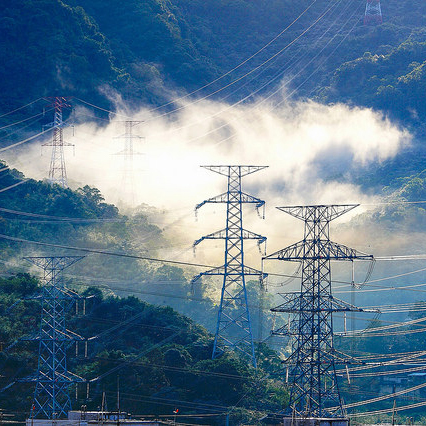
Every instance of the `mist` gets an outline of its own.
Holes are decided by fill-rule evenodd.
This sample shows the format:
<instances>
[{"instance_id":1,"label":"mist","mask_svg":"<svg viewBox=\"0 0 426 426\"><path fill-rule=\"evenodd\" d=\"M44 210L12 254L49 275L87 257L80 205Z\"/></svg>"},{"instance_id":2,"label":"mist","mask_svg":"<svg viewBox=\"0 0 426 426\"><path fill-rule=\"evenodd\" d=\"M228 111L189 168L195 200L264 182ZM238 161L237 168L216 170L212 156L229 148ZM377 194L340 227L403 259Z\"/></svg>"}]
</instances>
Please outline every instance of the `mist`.
<instances>
[{"instance_id":1,"label":"mist","mask_svg":"<svg viewBox=\"0 0 426 426\"><path fill-rule=\"evenodd\" d=\"M299 204L338 203L374 203L379 198L373 194L366 194L357 186L348 182L345 177L349 171L384 161L394 156L411 141L409 132L398 127L382 115L369 109L352 107L341 104L326 106L312 101L288 103L278 108L260 101L250 105L231 106L221 102L203 101L178 105L179 110L173 114L161 116L158 112L143 108L129 116L120 100L121 108L110 122L93 120L91 111L83 107L76 107L77 124L74 130L64 129L64 140L75 145L75 156L70 148L65 148L68 179L71 188L89 185L99 188L107 201L118 205L126 213L129 207L147 205L156 208L147 210L151 220L163 229L170 242L168 247L158 250L159 255L193 261L192 241L225 226L224 206L207 204L199 212L197 222L194 216L194 206L204 200L226 191L226 178L199 167L203 165L235 164L268 166L268 168L243 178L243 191L267 201L266 220L261 220L250 205L244 209L244 227L268 237L268 253L277 250L302 238L303 223L276 210L276 206ZM28 176L41 179L47 176L51 152L45 150L40 158L40 144L33 143L8 154L7 161L24 172ZM124 172L125 162L120 152L124 149L124 119L139 121L132 126L134 151L132 183ZM208 241L198 245L196 261L215 264L223 261L223 247L221 241ZM260 258L255 242L247 242L247 260L254 267L260 267ZM339 220L345 222L364 211L362 206Z\"/></svg>"}]
</instances>

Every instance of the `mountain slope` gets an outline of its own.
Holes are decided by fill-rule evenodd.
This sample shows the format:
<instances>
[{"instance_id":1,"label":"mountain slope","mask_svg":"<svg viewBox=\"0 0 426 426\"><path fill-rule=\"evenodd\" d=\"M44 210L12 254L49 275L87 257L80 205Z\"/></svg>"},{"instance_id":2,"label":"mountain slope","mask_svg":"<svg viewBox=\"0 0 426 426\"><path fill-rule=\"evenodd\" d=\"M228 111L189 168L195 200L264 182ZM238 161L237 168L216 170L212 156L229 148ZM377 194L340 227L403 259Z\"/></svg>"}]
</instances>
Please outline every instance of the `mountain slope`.
<instances>
[{"instance_id":1,"label":"mountain slope","mask_svg":"<svg viewBox=\"0 0 426 426\"><path fill-rule=\"evenodd\" d=\"M214 339L203 328L167 307L157 307L143 302L133 297L126 298L104 297L98 290L91 288L83 294L91 297L87 303L87 315L67 318L67 324L70 329L87 338L97 336L89 342L87 357L74 358L75 351L70 350L68 360L69 370L78 374L89 380L101 377L91 383L89 399L86 399L86 384L79 389L78 400L73 400L74 410L85 404L88 410L97 410L105 391L110 410L115 406L117 387L117 374L120 374L120 398L121 410L141 415L171 414L178 407L181 414L211 413L205 424L223 424L224 414L233 407L230 421L234 424L246 423L257 424L256 419L262 416L265 411L277 411L285 406L288 395L283 383L262 377L278 368L280 363L275 353L264 348L263 358L268 358L257 372L243 361L230 354L214 361L210 359ZM36 330L38 326L41 306L38 302L23 301L12 309L4 311L20 299L37 294L41 290L36 280L25 273L5 279L0 278L0 341L6 346ZM37 345L21 342L0 354L0 363L2 367L1 389L18 378L28 377L37 368ZM21 420L27 416L31 406L33 386L17 383L2 393L2 408L6 408L6 413L15 412L16 418Z\"/></svg>"}]
</instances>

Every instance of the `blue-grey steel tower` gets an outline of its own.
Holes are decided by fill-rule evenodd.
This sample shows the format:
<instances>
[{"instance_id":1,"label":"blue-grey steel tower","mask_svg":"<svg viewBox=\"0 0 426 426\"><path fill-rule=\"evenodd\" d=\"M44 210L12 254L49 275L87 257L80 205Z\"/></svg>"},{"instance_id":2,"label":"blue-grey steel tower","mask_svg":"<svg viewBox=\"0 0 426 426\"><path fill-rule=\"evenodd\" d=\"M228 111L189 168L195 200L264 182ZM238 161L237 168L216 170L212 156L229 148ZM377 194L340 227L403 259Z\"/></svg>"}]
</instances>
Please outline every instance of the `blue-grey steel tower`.
<instances>
[{"instance_id":1,"label":"blue-grey steel tower","mask_svg":"<svg viewBox=\"0 0 426 426\"><path fill-rule=\"evenodd\" d=\"M226 225L224 229L202 237L194 242L194 247L204 240L221 239L225 240L225 261L224 265L199 274L192 281L194 282L203 276L223 276L223 282L212 357L213 360L227 349L236 350L248 357L256 368L256 361L250 316L248 304L246 285L246 276L257 276L262 277L262 272L244 265L244 239L256 239L259 245L265 242L266 238L243 228L243 203L255 204L257 209L264 207L264 201L242 192L241 181L243 177L261 170L268 166L221 165L223 166L201 166L206 169L217 173L226 177L228 182L228 188L226 192L204 201L196 206L196 211L207 203L222 203L227 204Z\"/></svg>"},{"instance_id":2,"label":"blue-grey steel tower","mask_svg":"<svg viewBox=\"0 0 426 426\"><path fill-rule=\"evenodd\" d=\"M345 418L345 413L339 391L335 368L335 364L353 362L354 360L336 351L333 344L333 312L363 312L363 310L332 296L330 260L373 260L372 256L330 241L329 232L329 222L354 209L358 205L314 205L308 206L278 207L278 209L305 222L303 240L263 258L302 262L302 276L300 292L283 294L285 301L271 311L289 313L291 316L288 325L277 330L274 334L289 335L293 338L292 355L286 360L291 384L291 390L288 414L293 417L330 418Z\"/></svg>"},{"instance_id":3,"label":"blue-grey steel tower","mask_svg":"<svg viewBox=\"0 0 426 426\"><path fill-rule=\"evenodd\" d=\"M51 102L50 106L54 109L54 118L53 122L44 127L53 127L53 133L52 140L43 144L42 146L51 146L52 148L49 172L49 182L52 184L57 184L64 188L68 187L67 175L64 152L64 146L74 146L74 145L64 141L63 136L63 128L66 127L63 120L63 109L72 107L69 102L69 98L61 97L54 97L50 98Z\"/></svg>"},{"instance_id":4,"label":"blue-grey steel tower","mask_svg":"<svg viewBox=\"0 0 426 426\"><path fill-rule=\"evenodd\" d=\"M76 301L83 298L73 291L63 286L62 279L62 271L84 257L77 256L66 256L62 257L26 257L25 259L44 270L44 284L41 294L36 299L41 301L42 306L40 328L38 334L24 340L31 340L39 343L38 367L36 374L23 380L36 383L33 403L31 409L31 418L39 418L52 420L66 417L71 407L71 401L69 393L69 388L72 383L85 382L82 378L68 371L67 366L67 350L73 342L83 341L84 338L66 328L66 313Z\"/></svg>"}]
</instances>

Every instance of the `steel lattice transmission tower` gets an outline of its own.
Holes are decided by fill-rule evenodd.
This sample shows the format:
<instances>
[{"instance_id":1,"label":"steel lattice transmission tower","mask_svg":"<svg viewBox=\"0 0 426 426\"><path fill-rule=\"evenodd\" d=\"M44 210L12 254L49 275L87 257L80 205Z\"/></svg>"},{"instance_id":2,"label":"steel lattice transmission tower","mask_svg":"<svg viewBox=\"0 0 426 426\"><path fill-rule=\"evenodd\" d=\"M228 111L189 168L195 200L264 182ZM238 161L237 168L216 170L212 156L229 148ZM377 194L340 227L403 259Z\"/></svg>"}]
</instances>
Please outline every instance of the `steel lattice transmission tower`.
<instances>
[{"instance_id":1,"label":"steel lattice transmission tower","mask_svg":"<svg viewBox=\"0 0 426 426\"><path fill-rule=\"evenodd\" d=\"M364 20L364 25L369 25L374 24L372 25L380 24L384 21L383 20L380 0L367 0L365 11Z\"/></svg>"},{"instance_id":2,"label":"steel lattice transmission tower","mask_svg":"<svg viewBox=\"0 0 426 426\"><path fill-rule=\"evenodd\" d=\"M63 136L63 129L65 126L63 120L63 109L67 108L71 108L71 104L69 102L69 98L61 97L48 98L52 101L50 105L54 110L54 121L45 127L53 127L53 133L52 140L42 145L43 146L51 146L52 148L51 158L49 172L49 181L53 184L57 184L64 188L68 187L64 150L64 146L74 146L74 145L64 141Z\"/></svg>"},{"instance_id":3,"label":"steel lattice transmission tower","mask_svg":"<svg viewBox=\"0 0 426 426\"><path fill-rule=\"evenodd\" d=\"M194 242L194 247L204 240L223 239L225 243L225 261L224 265L199 274L191 281L194 282L203 276L223 276L223 283L212 357L213 360L227 349L239 351L250 358L254 367L256 367L256 362L250 316L248 305L246 286L246 276L262 276L262 272L244 265L244 239L256 239L259 245L265 242L266 238L243 228L243 203L255 204L257 209L264 207L264 201L242 192L241 181L243 177L261 170L268 166L237 166L201 166L206 169L227 177L228 185L228 190L224 193L204 201L196 206L196 211L207 203L223 203L227 204L226 225L224 229L205 236Z\"/></svg>"},{"instance_id":4,"label":"steel lattice transmission tower","mask_svg":"<svg viewBox=\"0 0 426 426\"><path fill-rule=\"evenodd\" d=\"M123 167L122 188L126 197L129 201L133 208L135 204L134 181L134 156L143 154L134 151L133 142L135 139L139 140L143 138L133 134L133 127L143 122L141 121L136 121L128 120L124 121L125 131L124 135L117 138L124 140L124 146L123 150L115 154L118 155L123 156Z\"/></svg>"},{"instance_id":5,"label":"steel lattice transmission tower","mask_svg":"<svg viewBox=\"0 0 426 426\"><path fill-rule=\"evenodd\" d=\"M67 351L70 345L74 342L84 341L84 338L72 332L66 328L66 313L76 301L84 298L62 285L62 271L84 257L68 256L65 257L26 257L27 260L44 270L44 284L41 295L35 298L41 301L42 307L40 328L38 334L24 340L29 340L39 342L38 368L34 376L21 380L28 382L35 382L36 385L31 413L31 418L57 419L66 416L71 408L71 401L69 393L70 384L86 381L80 377L68 371L67 366Z\"/></svg>"},{"instance_id":6,"label":"steel lattice transmission tower","mask_svg":"<svg viewBox=\"0 0 426 426\"><path fill-rule=\"evenodd\" d=\"M287 360L287 367L292 386L289 406L292 416L319 418L345 418L345 413L339 391L336 375L335 364L352 362L346 355L337 353L333 344L333 312L362 312L365 311L332 296L330 260L354 261L356 259L365 260L372 260L373 256L362 253L331 241L329 237L329 223L358 206L356 205L315 205L311 206L278 207L278 209L305 222L303 240L265 257L267 259L302 262L301 292L283 294L285 301L271 311L290 313L289 324L274 333L293 337L292 353Z\"/></svg>"}]
</instances>

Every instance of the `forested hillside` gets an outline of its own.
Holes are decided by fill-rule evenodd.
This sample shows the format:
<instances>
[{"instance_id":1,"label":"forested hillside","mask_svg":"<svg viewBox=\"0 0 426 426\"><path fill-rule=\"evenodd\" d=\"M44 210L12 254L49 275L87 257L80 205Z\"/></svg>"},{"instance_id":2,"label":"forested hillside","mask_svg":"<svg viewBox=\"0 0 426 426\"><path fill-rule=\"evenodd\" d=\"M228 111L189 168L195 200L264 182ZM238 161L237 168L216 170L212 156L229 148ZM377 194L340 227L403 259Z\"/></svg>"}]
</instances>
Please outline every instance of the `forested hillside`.
<instances>
[{"instance_id":1,"label":"forested hillside","mask_svg":"<svg viewBox=\"0 0 426 426\"><path fill-rule=\"evenodd\" d=\"M69 370L89 380L100 378L91 382L89 400L86 399L86 385L81 385L77 400L73 399L75 409L86 403L88 410L96 410L102 402L102 392L106 394L107 409L116 410L117 380L119 375L121 386L121 410L140 415L168 415L173 418L173 410L178 409L181 416L205 413L209 416L197 418L198 424L222 425L228 413L232 424L257 424L257 420L269 411L276 411L285 406L288 395L281 382L268 376L278 370L280 362L276 355L265 346L259 348L263 360L257 372L243 360L229 354L216 361L210 360L213 342L212 336L194 322L166 307L158 307L145 303L134 297L124 298L104 297L98 289L90 288L81 294L87 297L86 315L68 318L68 327L85 338L94 338L89 341L87 357L82 343L78 357L69 358ZM15 414L14 420L21 420L28 416L32 403L33 387L18 380L31 376L37 368L37 344L18 340L31 336L38 328L41 305L37 300L27 300L39 294L40 289L38 281L27 274L19 274L14 277L0 279L0 340L3 350L0 354L0 362L2 373L0 388L14 384L2 392L2 402L7 401L7 412Z\"/></svg>"},{"instance_id":2,"label":"forested hillside","mask_svg":"<svg viewBox=\"0 0 426 426\"><path fill-rule=\"evenodd\" d=\"M52 108L46 106L48 96L73 97L81 113L76 122L101 134L102 144L82 168L101 157L110 134L101 132L115 120L130 120L134 111L145 107L143 119L159 118L157 145L176 136L165 131L170 123L190 129L197 111L190 111L188 121L178 121L185 102L204 100L222 105L208 114L220 123L207 122L204 136L189 131L182 136L188 155L198 142L223 131L223 139L215 145L232 139L234 128L221 118L236 105L281 109L316 102L325 107L339 103L376 110L376 119L408 130L413 140L395 149L395 155L345 168L346 152L319 165L318 176L301 184L300 188L323 188L330 182L357 186L353 194L384 200L384 204L361 215L336 230L343 233L349 228L370 253L370 239L382 250L397 248L411 253L424 252L426 181L425 119L426 61L426 1L382 0L383 24L363 25L365 0L95 0L5 0L0 7L0 150L16 147L17 160L34 136L52 120ZM232 424L255 424L268 412L280 412L289 401L279 355L265 344L257 345L260 367L257 372L233 352L214 361L210 360L218 309L217 286L205 280L192 287L191 278L205 268L176 264L177 255L159 262L161 249L173 247L176 238L151 222L149 212L158 210L145 204L125 212L106 201L102 192L85 182L71 189L29 178L0 159L0 344L1 388L36 369L36 347L17 341L38 327L40 304L33 300L19 301L40 292L39 270L26 263L24 256L79 254L87 256L64 274L66 285L92 298L88 302L87 315L68 319L71 328L86 338L97 336L89 347L88 359L71 359L70 369L89 379L103 377L93 385L87 408L97 409L104 389L112 407L117 388L117 370L124 387L122 409L138 414L165 414L179 408L182 414L211 413L209 420L195 419L202 424L223 424L228 413ZM266 311L273 306L275 294L295 283L296 274L273 277L269 300L261 300L258 281L246 284L255 340L260 340L262 331L281 327L287 316L272 317ZM373 338L339 339L338 348L355 355L369 352L423 350L423 343L408 326L408 332ZM18 383L6 390L4 402L20 419L29 413L32 388ZM356 400L363 387L379 394L381 383L377 377L364 376L353 387L343 385L346 400ZM369 293L369 289L359 297L362 304L395 303L395 292ZM397 302L410 304L424 296L418 288L415 293L399 292ZM377 282L394 273L381 264ZM286 194L288 183L275 181L275 190ZM279 342L281 358L289 348L287 339ZM321 140L321 126L307 129ZM83 388L74 405L86 404ZM409 276L407 283L418 287L417 276ZM143 185L150 186L154 177L147 173ZM192 190L190 178L180 201ZM268 151L267 142L259 140L260 150ZM67 126L71 114L68 110L63 113ZM329 165L342 159L335 172ZM176 152L171 148L168 155L172 161ZM280 121L292 115L276 115ZM303 167L317 169L308 161ZM373 319L371 327L383 326ZM169 194L160 194L167 203Z\"/></svg>"},{"instance_id":3,"label":"forested hillside","mask_svg":"<svg viewBox=\"0 0 426 426\"><path fill-rule=\"evenodd\" d=\"M250 75L228 89L217 94L218 99L226 95L236 100L267 84L260 94L266 93L279 85L282 78L291 78L289 89L297 88L294 97L316 93L323 101L348 101L389 111L398 118L414 120L423 114L420 98L422 91L425 34L422 27L426 13L425 3L417 0L407 3L391 0L382 4L384 24L379 26L363 26L364 2L343 2L278 0L273 2L239 0L201 1L159 0L118 2L45 0L41 2L19 0L4 3L0 22L2 98L0 108L5 111L41 96L64 94L82 97L105 106L110 105L115 92L132 104L165 102L173 89L191 91L233 69L264 46L262 51L209 89L215 91L250 71Z\"/></svg>"}]
</instances>

